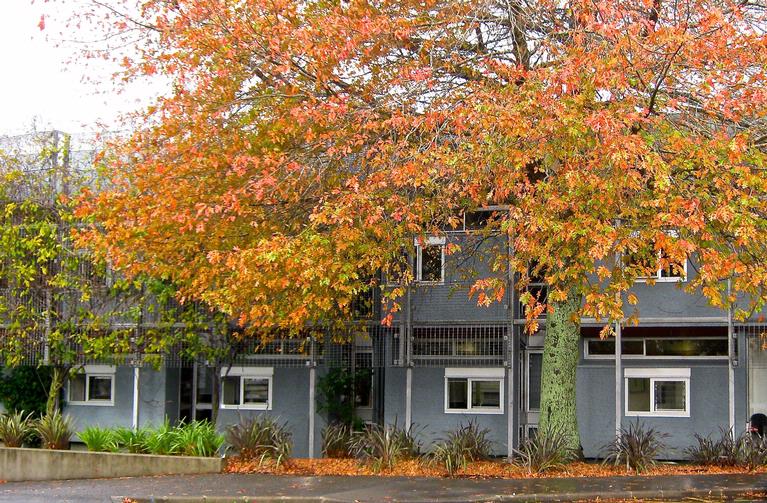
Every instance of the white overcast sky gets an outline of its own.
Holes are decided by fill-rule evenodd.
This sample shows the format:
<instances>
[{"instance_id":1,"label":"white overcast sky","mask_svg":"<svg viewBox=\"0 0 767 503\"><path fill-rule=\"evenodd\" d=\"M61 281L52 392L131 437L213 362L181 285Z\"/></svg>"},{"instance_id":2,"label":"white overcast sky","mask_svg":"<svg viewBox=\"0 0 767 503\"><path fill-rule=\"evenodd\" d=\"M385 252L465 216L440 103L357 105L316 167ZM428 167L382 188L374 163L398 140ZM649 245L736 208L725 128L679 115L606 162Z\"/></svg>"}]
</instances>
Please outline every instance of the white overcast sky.
<instances>
[{"instance_id":1,"label":"white overcast sky","mask_svg":"<svg viewBox=\"0 0 767 503\"><path fill-rule=\"evenodd\" d=\"M2 50L3 71L0 80L0 135L24 133L32 130L34 122L38 130L55 129L73 133L85 133L103 130L98 124L102 122L111 130L118 128L117 116L122 112L130 111L147 104L150 93L147 89L133 89L130 94L116 94L108 81L109 71L102 69L100 77L102 84L82 83L85 72L95 73L82 64L68 62L79 51L76 43L66 42L58 48L65 19L69 16L65 9L76 8L77 1L50 3L39 0L0 0L0 46ZM46 28L42 32L38 27L39 19L45 13Z\"/></svg>"}]
</instances>

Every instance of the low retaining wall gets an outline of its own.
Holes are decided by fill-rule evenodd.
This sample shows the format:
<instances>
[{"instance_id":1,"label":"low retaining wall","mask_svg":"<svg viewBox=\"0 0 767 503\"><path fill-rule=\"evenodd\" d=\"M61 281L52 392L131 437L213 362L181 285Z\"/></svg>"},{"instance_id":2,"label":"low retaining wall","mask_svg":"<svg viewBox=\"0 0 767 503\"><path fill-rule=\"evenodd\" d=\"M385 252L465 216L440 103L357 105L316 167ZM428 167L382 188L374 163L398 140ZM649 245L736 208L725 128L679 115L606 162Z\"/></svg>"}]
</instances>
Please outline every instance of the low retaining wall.
<instances>
[{"instance_id":1,"label":"low retaining wall","mask_svg":"<svg viewBox=\"0 0 767 503\"><path fill-rule=\"evenodd\" d=\"M13 448L0 447L0 480L10 481L52 480L141 476L184 474L219 473L223 468L223 459L180 456L165 456L119 453L102 453L79 451L61 451L41 449Z\"/></svg>"}]
</instances>

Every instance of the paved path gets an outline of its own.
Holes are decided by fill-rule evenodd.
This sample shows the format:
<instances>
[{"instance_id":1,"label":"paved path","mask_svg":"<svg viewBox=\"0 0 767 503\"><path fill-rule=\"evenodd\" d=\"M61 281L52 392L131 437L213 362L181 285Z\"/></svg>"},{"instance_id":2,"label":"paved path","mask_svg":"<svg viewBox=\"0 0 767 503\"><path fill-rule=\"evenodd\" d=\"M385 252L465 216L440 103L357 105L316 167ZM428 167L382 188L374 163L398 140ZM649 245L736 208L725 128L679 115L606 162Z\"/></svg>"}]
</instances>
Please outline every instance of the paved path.
<instances>
[{"instance_id":1,"label":"paved path","mask_svg":"<svg viewBox=\"0 0 767 503\"><path fill-rule=\"evenodd\" d=\"M280 501L344 503L363 502L408 502L412 503L441 502L449 503L499 501L570 501L578 499L613 498L657 498L680 499L687 497L726 497L753 491L767 492L767 475L706 475L684 476L579 478L559 479L489 480L388 477L316 477L223 474L211 475L174 476L39 482L20 482L0 484L0 502L73 502L84 503L121 502L125 496L144 502L172 501L178 503L196 502L227 503L247 501L268 503Z\"/></svg>"}]
</instances>

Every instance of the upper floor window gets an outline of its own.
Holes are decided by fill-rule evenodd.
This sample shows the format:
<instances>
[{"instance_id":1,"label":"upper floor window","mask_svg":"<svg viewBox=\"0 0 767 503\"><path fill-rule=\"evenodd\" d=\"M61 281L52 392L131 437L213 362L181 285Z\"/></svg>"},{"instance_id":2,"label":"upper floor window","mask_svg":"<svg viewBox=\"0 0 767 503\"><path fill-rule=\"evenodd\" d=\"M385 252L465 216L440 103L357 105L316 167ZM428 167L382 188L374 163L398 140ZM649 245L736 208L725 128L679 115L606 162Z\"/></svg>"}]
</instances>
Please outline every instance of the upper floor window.
<instances>
[{"instance_id":1,"label":"upper floor window","mask_svg":"<svg viewBox=\"0 0 767 503\"><path fill-rule=\"evenodd\" d=\"M416 253L415 268L415 280L419 282L430 283L440 283L444 282L445 268L445 237L429 237L415 240Z\"/></svg>"},{"instance_id":2,"label":"upper floor window","mask_svg":"<svg viewBox=\"0 0 767 503\"><path fill-rule=\"evenodd\" d=\"M687 274L687 258L683 262L677 263L670 261L669 257L664 250L655 250L655 243L650 243L647 247L632 253L623 253L622 260L624 268L633 268L638 270L637 281L641 282L651 280L658 282L674 282L685 281ZM676 238L679 234L675 231L667 231L668 236Z\"/></svg>"}]
</instances>

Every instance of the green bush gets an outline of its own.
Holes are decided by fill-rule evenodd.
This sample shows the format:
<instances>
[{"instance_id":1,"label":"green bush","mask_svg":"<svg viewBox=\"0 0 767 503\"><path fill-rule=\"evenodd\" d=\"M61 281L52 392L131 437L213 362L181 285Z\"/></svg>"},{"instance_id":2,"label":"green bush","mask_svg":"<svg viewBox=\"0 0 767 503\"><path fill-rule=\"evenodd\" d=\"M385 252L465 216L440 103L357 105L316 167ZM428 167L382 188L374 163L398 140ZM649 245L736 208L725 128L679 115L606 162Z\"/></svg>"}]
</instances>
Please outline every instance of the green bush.
<instances>
[{"instance_id":1,"label":"green bush","mask_svg":"<svg viewBox=\"0 0 767 503\"><path fill-rule=\"evenodd\" d=\"M443 466L451 477L460 469L465 468L468 462L486 459L491 455L492 443L487 437L490 431L489 429L480 429L476 421L471 420L467 423L460 425L457 430L449 431L446 438L435 445L430 454L430 458Z\"/></svg>"},{"instance_id":2,"label":"green bush","mask_svg":"<svg viewBox=\"0 0 767 503\"><path fill-rule=\"evenodd\" d=\"M602 452L605 453L604 464L625 465L627 470L633 470L637 473L643 472L655 465L656 459L666 450L666 445L663 439L667 438L668 434L662 433L653 428L647 428L638 421L622 429L613 442L609 443L602 448Z\"/></svg>"},{"instance_id":3,"label":"green bush","mask_svg":"<svg viewBox=\"0 0 767 503\"><path fill-rule=\"evenodd\" d=\"M144 439L143 450L151 454L160 455L175 455L179 454L178 445L175 440L175 433L174 429L166 418L160 426L155 428L149 428Z\"/></svg>"},{"instance_id":4,"label":"green bush","mask_svg":"<svg viewBox=\"0 0 767 503\"><path fill-rule=\"evenodd\" d=\"M228 428L226 434L226 442L243 457L258 458L260 464L270 459L278 466L289 461L292 451L292 435L288 428L286 423L281 423L267 416L258 416L253 418L241 419L239 423Z\"/></svg>"},{"instance_id":5,"label":"green bush","mask_svg":"<svg viewBox=\"0 0 767 503\"><path fill-rule=\"evenodd\" d=\"M379 470L383 468L392 469L398 460L418 457L420 450L420 445L413 427L407 430L403 428L399 428L395 425L366 425L364 429L356 434L352 446L352 451L356 458L372 463L374 470Z\"/></svg>"},{"instance_id":6,"label":"green bush","mask_svg":"<svg viewBox=\"0 0 767 503\"><path fill-rule=\"evenodd\" d=\"M529 473L541 473L552 469L559 468L575 460L577 456L575 451L569 445L569 439L563 430L558 427L545 430L540 430L531 438L526 439L521 445L519 449L514 451L516 455L516 464L527 469Z\"/></svg>"},{"instance_id":7,"label":"green bush","mask_svg":"<svg viewBox=\"0 0 767 503\"><path fill-rule=\"evenodd\" d=\"M6 447L22 447L25 441L29 438L32 433L33 429L31 417L32 413L27 414L23 410L0 416L0 439Z\"/></svg>"},{"instance_id":8,"label":"green bush","mask_svg":"<svg viewBox=\"0 0 767 503\"><path fill-rule=\"evenodd\" d=\"M767 463L767 445L764 439L756 435L747 432L735 437L730 429L720 428L720 434L718 440L694 434L696 444L686 449L686 455L694 462L706 465L727 466L741 466L752 470Z\"/></svg>"},{"instance_id":9,"label":"green bush","mask_svg":"<svg viewBox=\"0 0 767 503\"><path fill-rule=\"evenodd\" d=\"M191 456L210 457L215 455L224 442L224 436L217 433L214 425L208 421L193 421L187 424L181 424L172 430L172 443L171 450L182 455Z\"/></svg>"},{"instance_id":10,"label":"green bush","mask_svg":"<svg viewBox=\"0 0 767 503\"><path fill-rule=\"evenodd\" d=\"M322 432L322 452L325 457L334 458L348 458L353 456L352 449L354 438L354 432L351 426L341 423L333 423L325 427Z\"/></svg>"},{"instance_id":11,"label":"green bush","mask_svg":"<svg viewBox=\"0 0 767 503\"><path fill-rule=\"evenodd\" d=\"M89 451L96 452L114 452L118 451L120 447L113 429L91 426L78 433L78 437L86 446Z\"/></svg>"},{"instance_id":12,"label":"green bush","mask_svg":"<svg viewBox=\"0 0 767 503\"><path fill-rule=\"evenodd\" d=\"M40 438L42 442L42 447L48 449L60 450L69 448L70 439L73 433L73 426L70 418L63 415L57 411L52 414L46 415L34 422L34 430Z\"/></svg>"},{"instance_id":13,"label":"green bush","mask_svg":"<svg viewBox=\"0 0 767 503\"><path fill-rule=\"evenodd\" d=\"M112 430L113 436L118 448L126 451L130 453L148 453L147 440L150 433L148 429L144 428L133 429L125 427L119 427Z\"/></svg>"}]
</instances>

